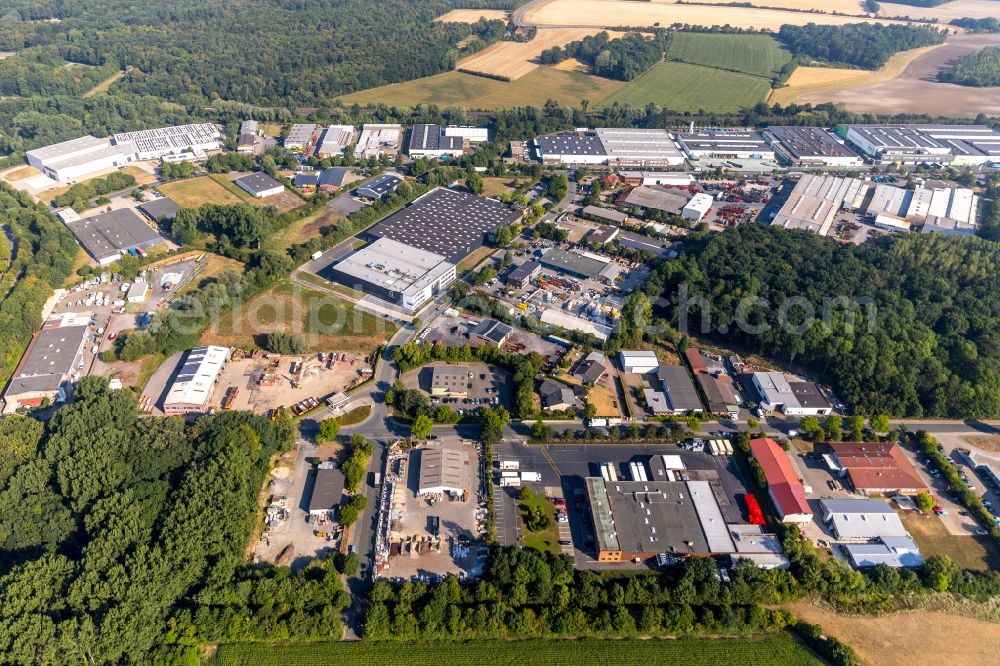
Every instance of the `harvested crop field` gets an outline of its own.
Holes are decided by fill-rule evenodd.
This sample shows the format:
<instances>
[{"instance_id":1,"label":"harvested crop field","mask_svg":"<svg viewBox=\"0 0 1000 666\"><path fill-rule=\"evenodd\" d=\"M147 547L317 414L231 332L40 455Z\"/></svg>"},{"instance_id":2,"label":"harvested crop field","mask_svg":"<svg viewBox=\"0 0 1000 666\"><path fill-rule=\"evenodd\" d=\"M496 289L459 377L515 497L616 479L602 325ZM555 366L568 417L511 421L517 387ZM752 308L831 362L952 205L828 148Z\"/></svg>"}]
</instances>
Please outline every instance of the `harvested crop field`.
<instances>
[{"instance_id":1,"label":"harvested crop field","mask_svg":"<svg viewBox=\"0 0 1000 666\"><path fill-rule=\"evenodd\" d=\"M575 58L569 58L555 65L554 68L561 71L571 71L583 73L591 73L591 67L587 64Z\"/></svg>"},{"instance_id":2,"label":"harvested crop field","mask_svg":"<svg viewBox=\"0 0 1000 666\"><path fill-rule=\"evenodd\" d=\"M748 4L757 7L783 9L796 9L802 11L820 11L829 13L852 14L860 15L868 13L863 10L861 0L749 0ZM699 0L699 4L729 4L734 0ZM665 0L652 0L662 2Z\"/></svg>"},{"instance_id":3,"label":"harvested crop field","mask_svg":"<svg viewBox=\"0 0 1000 666\"><path fill-rule=\"evenodd\" d=\"M803 25L809 23L829 25L863 22L892 22L887 20L783 10L727 6L723 9L714 6L679 4L668 2L634 2L618 0L551 0L526 9L522 17L523 22L539 27L556 26L600 27L617 26L643 27L655 24L666 26L676 23L704 26L723 25L727 24L733 27L778 30L782 24Z\"/></svg>"},{"instance_id":4,"label":"harvested crop field","mask_svg":"<svg viewBox=\"0 0 1000 666\"><path fill-rule=\"evenodd\" d=\"M527 42L500 41L460 62L455 67L460 71L498 77L513 81L530 73L540 66L536 61L538 57L543 51L556 46L562 46L570 42L579 40L590 35L597 34L601 30L590 28L540 28L533 39ZM621 33L611 33L612 38Z\"/></svg>"},{"instance_id":5,"label":"harvested crop field","mask_svg":"<svg viewBox=\"0 0 1000 666\"><path fill-rule=\"evenodd\" d=\"M504 10L478 9L454 9L435 19L438 22L469 23L477 23L481 17L491 20L506 20L508 17L508 12Z\"/></svg>"},{"instance_id":6,"label":"harvested crop field","mask_svg":"<svg viewBox=\"0 0 1000 666\"><path fill-rule=\"evenodd\" d=\"M771 77L778 73L784 65L792 59L790 53L782 48L773 38L767 35L748 35L676 32L672 36L666 56L667 60L677 61L765 77Z\"/></svg>"},{"instance_id":7,"label":"harvested crop field","mask_svg":"<svg viewBox=\"0 0 1000 666\"><path fill-rule=\"evenodd\" d=\"M990 115L1000 115L1000 87L986 88L972 88L935 81L937 72L953 63L958 57L991 45L1000 45L1000 34L961 34L950 37L943 46L921 48L914 58L911 52L895 55L883 70L875 73L873 79L852 81L844 80L809 90L801 90L790 98L783 88L772 96L771 102L793 99L797 102L816 104L826 102L843 104L853 111L878 114L921 113L953 117L971 117L981 112ZM796 71L789 83L795 80Z\"/></svg>"},{"instance_id":8,"label":"harvested crop field","mask_svg":"<svg viewBox=\"0 0 1000 666\"><path fill-rule=\"evenodd\" d=\"M859 616L844 616L808 603L800 603L791 607L792 612L804 620L820 625L825 631L850 645L865 664L884 666L907 666L940 663L958 666L983 664L991 661L990 654L997 654L1000 649L1000 624L946 613L923 611L897 614L879 617Z\"/></svg>"},{"instance_id":9,"label":"harvested crop field","mask_svg":"<svg viewBox=\"0 0 1000 666\"><path fill-rule=\"evenodd\" d=\"M708 112L723 113L735 112L751 106L763 100L770 89L770 79L678 62L661 62L614 94L604 100L599 106L606 107L616 102L641 107L652 102L676 112L704 110Z\"/></svg>"},{"instance_id":10,"label":"harvested crop field","mask_svg":"<svg viewBox=\"0 0 1000 666\"><path fill-rule=\"evenodd\" d=\"M365 104L381 103L398 106L415 106L419 104L461 105L467 108L488 110L502 107L523 106L541 107L547 99L554 99L563 105L578 106L582 99L587 99L594 103L607 97L624 86L622 82L575 72L561 71L551 67L540 67L514 82L506 82L460 72L451 72L363 91L342 97L342 102Z\"/></svg>"},{"instance_id":11,"label":"harvested crop field","mask_svg":"<svg viewBox=\"0 0 1000 666\"><path fill-rule=\"evenodd\" d=\"M913 18L929 18L936 19L941 22L947 22L955 18L986 18L1000 15L996 0L952 0L936 7L918 7L909 5L886 3L879 2L880 8L879 15L888 16L905 16Z\"/></svg>"},{"instance_id":12,"label":"harvested crop field","mask_svg":"<svg viewBox=\"0 0 1000 666\"><path fill-rule=\"evenodd\" d=\"M166 196L171 197L180 207L197 207L206 203L223 204L240 204L242 200L223 186L208 176L193 178L165 183L157 188Z\"/></svg>"}]
</instances>

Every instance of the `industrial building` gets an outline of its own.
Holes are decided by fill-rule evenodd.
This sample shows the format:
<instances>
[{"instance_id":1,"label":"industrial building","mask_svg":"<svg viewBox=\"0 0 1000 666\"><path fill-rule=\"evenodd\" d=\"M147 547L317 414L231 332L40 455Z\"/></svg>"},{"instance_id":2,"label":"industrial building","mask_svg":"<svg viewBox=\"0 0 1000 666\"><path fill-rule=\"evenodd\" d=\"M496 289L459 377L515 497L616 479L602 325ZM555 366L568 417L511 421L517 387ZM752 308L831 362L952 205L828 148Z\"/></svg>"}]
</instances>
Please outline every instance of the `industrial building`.
<instances>
[{"instance_id":1,"label":"industrial building","mask_svg":"<svg viewBox=\"0 0 1000 666\"><path fill-rule=\"evenodd\" d=\"M539 386L539 393L543 410L562 411L569 409L575 408L577 403L575 394L569 386L550 379L544 379Z\"/></svg>"},{"instance_id":2,"label":"industrial building","mask_svg":"<svg viewBox=\"0 0 1000 666\"><path fill-rule=\"evenodd\" d=\"M619 171L618 174L623 182L630 185L653 185L683 187L688 187L693 185L697 182L695 178L692 174L663 172L635 171Z\"/></svg>"},{"instance_id":3,"label":"industrial building","mask_svg":"<svg viewBox=\"0 0 1000 666\"><path fill-rule=\"evenodd\" d=\"M699 413L703 411L703 407L694 385L686 369L681 366L659 366L658 375L671 412L675 414Z\"/></svg>"},{"instance_id":4,"label":"industrial building","mask_svg":"<svg viewBox=\"0 0 1000 666\"><path fill-rule=\"evenodd\" d=\"M893 568L921 566L924 561L917 545L911 536L901 536L897 537L881 536L873 542L840 544L840 546L847 555L851 565L856 568L864 568L884 564Z\"/></svg>"},{"instance_id":5,"label":"industrial building","mask_svg":"<svg viewBox=\"0 0 1000 666\"><path fill-rule=\"evenodd\" d=\"M139 204L138 209L152 221L158 223L165 221L173 220L181 208L178 204L168 197L162 197L157 199Z\"/></svg>"},{"instance_id":6,"label":"industrial building","mask_svg":"<svg viewBox=\"0 0 1000 666\"><path fill-rule=\"evenodd\" d=\"M359 196L375 200L380 200L388 193L395 192L403 182L403 177L398 174L391 172L386 172L374 178L367 183L357 188L356 193Z\"/></svg>"},{"instance_id":7,"label":"industrial building","mask_svg":"<svg viewBox=\"0 0 1000 666\"><path fill-rule=\"evenodd\" d=\"M163 411L168 415L178 415L204 413L209 409L216 382L229 357L230 348L218 346L204 346L190 350L181 368L172 382L163 403Z\"/></svg>"},{"instance_id":8,"label":"industrial building","mask_svg":"<svg viewBox=\"0 0 1000 666\"><path fill-rule=\"evenodd\" d=\"M823 128L802 126L770 126L763 134L780 162L788 166L805 167L856 168L864 164L863 159L855 152L849 148L831 132Z\"/></svg>"},{"instance_id":9,"label":"industrial building","mask_svg":"<svg viewBox=\"0 0 1000 666\"><path fill-rule=\"evenodd\" d=\"M680 133L676 135L679 145L691 160L712 159L764 159L773 160L775 157L773 149L759 132L750 130L730 129L710 129L698 132Z\"/></svg>"},{"instance_id":10,"label":"industrial building","mask_svg":"<svg viewBox=\"0 0 1000 666\"><path fill-rule=\"evenodd\" d=\"M489 131L487 127L465 126L448 126L444 128L444 136L459 138L472 144L486 142L489 137Z\"/></svg>"},{"instance_id":11,"label":"industrial building","mask_svg":"<svg viewBox=\"0 0 1000 666\"><path fill-rule=\"evenodd\" d=\"M259 125L257 121L252 119L241 121L238 134L241 135L255 135L259 133Z\"/></svg>"},{"instance_id":12,"label":"industrial building","mask_svg":"<svg viewBox=\"0 0 1000 666\"><path fill-rule=\"evenodd\" d=\"M318 126L309 122L308 124L293 124L290 128L288 133L284 141L284 147L290 151L308 154L312 152L316 142Z\"/></svg>"},{"instance_id":13,"label":"industrial building","mask_svg":"<svg viewBox=\"0 0 1000 666\"><path fill-rule=\"evenodd\" d=\"M437 396L453 396L463 397L467 395L472 374L467 366L441 365L435 365L432 369L431 394Z\"/></svg>"},{"instance_id":14,"label":"industrial building","mask_svg":"<svg viewBox=\"0 0 1000 666\"><path fill-rule=\"evenodd\" d=\"M68 314L49 318L33 337L7 385L3 395L3 414L10 414L22 407L38 407L45 401L56 402L66 398L71 384L84 365L84 348L89 332L89 315Z\"/></svg>"},{"instance_id":15,"label":"industrial building","mask_svg":"<svg viewBox=\"0 0 1000 666\"><path fill-rule=\"evenodd\" d=\"M729 376L724 374L717 375L705 373L699 373L694 377L705 398L706 404L710 413L735 419L739 417L739 407L742 402Z\"/></svg>"},{"instance_id":16,"label":"industrial building","mask_svg":"<svg viewBox=\"0 0 1000 666\"><path fill-rule=\"evenodd\" d=\"M284 185L265 173L261 172L255 172L236 179L233 182L252 196L256 198L263 198L284 192Z\"/></svg>"},{"instance_id":17,"label":"industrial building","mask_svg":"<svg viewBox=\"0 0 1000 666\"><path fill-rule=\"evenodd\" d=\"M520 289L526 287L541 271L541 266L540 262L533 260L529 260L513 269L506 277L507 284Z\"/></svg>"},{"instance_id":18,"label":"industrial building","mask_svg":"<svg viewBox=\"0 0 1000 666\"><path fill-rule=\"evenodd\" d=\"M1000 161L1000 134L985 125L945 125L923 124L888 125L844 125L847 140L856 146L875 162L883 164L917 164L925 162L965 165L981 165Z\"/></svg>"},{"instance_id":19,"label":"industrial building","mask_svg":"<svg viewBox=\"0 0 1000 666\"><path fill-rule=\"evenodd\" d=\"M927 232L937 231L953 235L971 235L975 231L977 220L979 199L970 188L931 188L920 187L910 190L885 184L876 184L872 190L870 202L865 211L865 215L875 227L893 231L908 231L912 225L931 225Z\"/></svg>"},{"instance_id":20,"label":"industrial building","mask_svg":"<svg viewBox=\"0 0 1000 666\"><path fill-rule=\"evenodd\" d=\"M618 196L617 201L618 205L628 205L648 209L658 210L676 215L681 215L689 200L686 192L667 190L658 186L639 186L631 189Z\"/></svg>"},{"instance_id":21,"label":"industrial building","mask_svg":"<svg viewBox=\"0 0 1000 666\"><path fill-rule=\"evenodd\" d=\"M742 524L728 524L729 535L733 542L736 552L729 557L733 566L741 560L747 560L762 569L786 569L790 568L790 562L783 552L780 539L774 534L764 532L762 527L758 525Z\"/></svg>"},{"instance_id":22,"label":"industrial building","mask_svg":"<svg viewBox=\"0 0 1000 666\"><path fill-rule=\"evenodd\" d=\"M387 217L366 232L369 238L389 238L418 249L441 255L448 261L456 264L478 248L502 226L514 224L523 216L523 209L513 208L495 200L445 188L437 188L416 199L406 207Z\"/></svg>"},{"instance_id":23,"label":"industrial building","mask_svg":"<svg viewBox=\"0 0 1000 666\"><path fill-rule=\"evenodd\" d=\"M322 137L315 150L315 156L320 159L324 159L336 156L343 156L346 149L353 141L355 136L355 128L350 125L330 125L324 131Z\"/></svg>"},{"instance_id":24,"label":"industrial building","mask_svg":"<svg viewBox=\"0 0 1000 666\"><path fill-rule=\"evenodd\" d=\"M586 253L568 251L557 248L551 248L541 257L540 262L542 266L563 273L586 279L595 278L605 270L611 262L605 259Z\"/></svg>"},{"instance_id":25,"label":"industrial building","mask_svg":"<svg viewBox=\"0 0 1000 666\"><path fill-rule=\"evenodd\" d=\"M126 295L126 302L135 304L144 302L146 299L150 290L149 284L145 280L138 278L130 285Z\"/></svg>"},{"instance_id":26,"label":"industrial building","mask_svg":"<svg viewBox=\"0 0 1000 666\"><path fill-rule=\"evenodd\" d=\"M322 192L329 193L338 191L344 187L354 175L351 169L344 167L331 167L317 173L315 186Z\"/></svg>"},{"instance_id":27,"label":"industrial building","mask_svg":"<svg viewBox=\"0 0 1000 666\"><path fill-rule=\"evenodd\" d=\"M620 225L627 223L628 217L625 213L615 210L598 206L588 205L583 208L582 213L584 217L594 218L605 221L614 223Z\"/></svg>"},{"instance_id":28,"label":"industrial building","mask_svg":"<svg viewBox=\"0 0 1000 666\"><path fill-rule=\"evenodd\" d=\"M751 453L764 472L769 494L778 513L783 522L808 522L812 520L813 512L806 500L805 491L786 453L777 442L769 438L757 438L750 441Z\"/></svg>"},{"instance_id":29,"label":"industrial building","mask_svg":"<svg viewBox=\"0 0 1000 666\"><path fill-rule=\"evenodd\" d=\"M403 132L402 124L364 124L354 150L355 158L362 159L377 158L384 155L393 160L398 156L402 142Z\"/></svg>"},{"instance_id":30,"label":"industrial building","mask_svg":"<svg viewBox=\"0 0 1000 666\"><path fill-rule=\"evenodd\" d=\"M449 156L456 157L464 154L464 139L460 136L453 136L447 135L442 127L436 124L417 124L412 127L407 153L414 157L426 157L439 158Z\"/></svg>"},{"instance_id":31,"label":"industrial building","mask_svg":"<svg viewBox=\"0 0 1000 666\"><path fill-rule=\"evenodd\" d=\"M826 415L832 413L832 407L813 382L789 382L781 372L756 372L751 375L752 382L761 397L761 407L768 411L779 411L788 415Z\"/></svg>"},{"instance_id":32,"label":"industrial building","mask_svg":"<svg viewBox=\"0 0 1000 666\"><path fill-rule=\"evenodd\" d=\"M601 246L605 245L615 239L621 231L619 227L605 226L600 226L591 230L585 237L584 242L588 244L595 244Z\"/></svg>"},{"instance_id":33,"label":"industrial building","mask_svg":"<svg viewBox=\"0 0 1000 666\"><path fill-rule=\"evenodd\" d=\"M650 413L654 415L663 415L673 413L666 395L662 392L656 391L645 387L642 391L645 403Z\"/></svg>"},{"instance_id":34,"label":"industrial building","mask_svg":"<svg viewBox=\"0 0 1000 666\"><path fill-rule=\"evenodd\" d=\"M468 449L463 449L435 447L420 449L418 495L447 495L458 498L466 497L472 487L473 470Z\"/></svg>"},{"instance_id":35,"label":"industrial building","mask_svg":"<svg viewBox=\"0 0 1000 666\"><path fill-rule=\"evenodd\" d=\"M88 254L102 266L110 264L120 259L123 254L133 251L144 250L165 242L162 237L132 209L119 209L80 219L70 208L60 212L60 217Z\"/></svg>"},{"instance_id":36,"label":"industrial building","mask_svg":"<svg viewBox=\"0 0 1000 666\"><path fill-rule=\"evenodd\" d=\"M630 351L624 350L619 353L619 362L623 372L629 373L644 374L652 372L659 367L659 361L654 351L649 350L637 351Z\"/></svg>"},{"instance_id":37,"label":"industrial building","mask_svg":"<svg viewBox=\"0 0 1000 666\"><path fill-rule=\"evenodd\" d=\"M324 276L352 288L358 289L389 302L400 305L406 310L413 311L438 294L456 279L456 265L448 261L442 255L416 248L390 238L379 238L371 244L347 256L328 268Z\"/></svg>"},{"instance_id":38,"label":"industrial building","mask_svg":"<svg viewBox=\"0 0 1000 666\"><path fill-rule=\"evenodd\" d=\"M894 537L909 536L899 517L889 504L883 500L863 499L822 499L820 503L823 515L823 522L828 525L832 533L838 540L851 541L864 541L885 536Z\"/></svg>"},{"instance_id":39,"label":"industrial building","mask_svg":"<svg viewBox=\"0 0 1000 666\"><path fill-rule=\"evenodd\" d=\"M314 483L308 506L308 513L312 516L334 517L341 503L345 481L344 473L335 467L322 465L315 472Z\"/></svg>"},{"instance_id":40,"label":"industrial building","mask_svg":"<svg viewBox=\"0 0 1000 666\"><path fill-rule=\"evenodd\" d=\"M784 204L772 220L771 224L792 229L804 229L823 236L829 232L836 215L841 209L852 210L860 209L868 192L868 186L858 178L842 178L825 175L805 174L798 181Z\"/></svg>"},{"instance_id":41,"label":"industrial building","mask_svg":"<svg viewBox=\"0 0 1000 666\"><path fill-rule=\"evenodd\" d=\"M681 212L682 219L698 222L707 215L711 209L714 200L711 195L704 193L696 193L684 206Z\"/></svg>"},{"instance_id":42,"label":"industrial building","mask_svg":"<svg viewBox=\"0 0 1000 666\"><path fill-rule=\"evenodd\" d=\"M905 454L896 443L848 442L832 442L827 445L829 453L825 458L833 471L846 478L853 490L866 494L914 494L925 491L927 487Z\"/></svg>"},{"instance_id":43,"label":"industrial building","mask_svg":"<svg viewBox=\"0 0 1000 666\"><path fill-rule=\"evenodd\" d=\"M685 159L668 131L657 129L614 128L598 128L594 130L587 130L538 136L533 143L543 164L606 165L613 167L664 167L681 165Z\"/></svg>"},{"instance_id":44,"label":"industrial building","mask_svg":"<svg viewBox=\"0 0 1000 666\"><path fill-rule=\"evenodd\" d=\"M198 155L210 150L217 150L221 147L222 135L213 123L198 123L114 134L111 141L117 145L134 145L138 160L156 159L170 155L180 155L186 153Z\"/></svg>"},{"instance_id":45,"label":"industrial building","mask_svg":"<svg viewBox=\"0 0 1000 666\"><path fill-rule=\"evenodd\" d=\"M136 159L136 147L132 144L114 144L107 139L99 139L89 135L26 152L27 163L52 179L62 182L73 180L85 175L100 171L124 166Z\"/></svg>"},{"instance_id":46,"label":"industrial building","mask_svg":"<svg viewBox=\"0 0 1000 666\"><path fill-rule=\"evenodd\" d=\"M499 321L491 319L487 319L482 322L476 327L472 333L476 338L499 347L503 345L513 333L512 327Z\"/></svg>"}]
</instances>

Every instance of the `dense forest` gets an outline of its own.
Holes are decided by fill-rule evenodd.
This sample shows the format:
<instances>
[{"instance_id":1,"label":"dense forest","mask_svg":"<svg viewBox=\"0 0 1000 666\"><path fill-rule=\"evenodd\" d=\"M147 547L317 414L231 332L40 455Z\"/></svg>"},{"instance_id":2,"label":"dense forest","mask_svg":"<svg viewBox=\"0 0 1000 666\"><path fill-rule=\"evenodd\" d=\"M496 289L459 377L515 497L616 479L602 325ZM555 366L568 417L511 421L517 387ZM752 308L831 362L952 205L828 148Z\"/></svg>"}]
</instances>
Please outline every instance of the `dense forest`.
<instances>
[{"instance_id":1,"label":"dense forest","mask_svg":"<svg viewBox=\"0 0 1000 666\"><path fill-rule=\"evenodd\" d=\"M911 235L883 240L878 247L839 246L834 240L809 233L750 224L721 234L696 234L688 241L678 261L664 263L646 287L650 298L660 297L669 326L686 325L688 330L804 370L833 383L841 398L861 414L885 413L899 416L964 418L1000 416L1000 246L979 238L956 239L932 235ZM641 325L649 310L640 303L628 319L639 322L648 337L669 334L666 328ZM685 321L679 322L685 298L690 304ZM707 328L702 322L702 314L710 318ZM706 308L696 304L704 298Z\"/></svg>"},{"instance_id":2,"label":"dense forest","mask_svg":"<svg viewBox=\"0 0 1000 666\"><path fill-rule=\"evenodd\" d=\"M256 568L244 565L244 551L257 517L257 499L272 453L294 446L294 426L287 417L273 421L238 411L205 417L189 428L178 418L140 418L135 394L126 390L110 391L104 378L87 377L78 385L75 402L58 410L47 423L16 415L0 420L0 649L6 663L166 663L186 654L186 663L196 662L201 642L340 636L340 611L349 601L340 581L339 562L320 560L296 575L285 569Z\"/></svg>"},{"instance_id":3,"label":"dense forest","mask_svg":"<svg viewBox=\"0 0 1000 666\"><path fill-rule=\"evenodd\" d=\"M32 336L41 324L41 310L46 301L71 272L78 245L65 227L41 204L35 204L29 194L18 192L5 183L0 183L0 255L0 385L5 385Z\"/></svg>"},{"instance_id":4,"label":"dense forest","mask_svg":"<svg viewBox=\"0 0 1000 666\"><path fill-rule=\"evenodd\" d=\"M949 24L964 28L969 31L975 33L993 33L1000 32L1000 20L994 17L978 18L959 18L951 20Z\"/></svg>"},{"instance_id":5,"label":"dense forest","mask_svg":"<svg viewBox=\"0 0 1000 666\"><path fill-rule=\"evenodd\" d=\"M959 57L951 67L938 71L938 79L943 82L954 83L967 86L982 87L1000 86L1000 47L987 47L975 52Z\"/></svg>"},{"instance_id":6,"label":"dense forest","mask_svg":"<svg viewBox=\"0 0 1000 666\"><path fill-rule=\"evenodd\" d=\"M575 58L589 65L593 73L598 76L626 81L631 81L663 59L669 40L669 32L657 31L650 40L639 33L629 33L612 41L606 31L567 44L563 47L556 46L542 52L539 59L542 64L557 64L569 58Z\"/></svg>"},{"instance_id":7,"label":"dense forest","mask_svg":"<svg viewBox=\"0 0 1000 666\"><path fill-rule=\"evenodd\" d=\"M836 26L811 24L800 26L783 24L775 37L796 57L874 70L883 66L893 54L925 46L943 43L948 30L925 26L871 24L863 23Z\"/></svg>"}]
</instances>

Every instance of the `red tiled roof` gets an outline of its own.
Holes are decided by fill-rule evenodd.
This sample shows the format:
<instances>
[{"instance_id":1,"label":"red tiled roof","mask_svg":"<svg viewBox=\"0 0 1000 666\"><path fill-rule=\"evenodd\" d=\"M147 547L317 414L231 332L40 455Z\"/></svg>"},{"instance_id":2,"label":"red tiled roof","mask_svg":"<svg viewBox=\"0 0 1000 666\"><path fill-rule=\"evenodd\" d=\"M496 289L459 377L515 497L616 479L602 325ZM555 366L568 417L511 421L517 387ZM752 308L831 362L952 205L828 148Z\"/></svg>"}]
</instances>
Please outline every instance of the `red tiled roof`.
<instances>
[{"instance_id":1,"label":"red tiled roof","mask_svg":"<svg viewBox=\"0 0 1000 666\"><path fill-rule=\"evenodd\" d=\"M804 514L811 515L812 511L806 500L804 489L787 455L778 443L769 438L758 438L750 441L751 452L764 471L769 490L782 516L793 514Z\"/></svg>"},{"instance_id":2,"label":"red tiled roof","mask_svg":"<svg viewBox=\"0 0 1000 666\"><path fill-rule=\"evenodd\" d=\"M926 485L900 448L896 443L832 442L828 444L832 452L846 469L852 485L859 490L899 490L926 489Z\"/></svg>"}]
</instances>

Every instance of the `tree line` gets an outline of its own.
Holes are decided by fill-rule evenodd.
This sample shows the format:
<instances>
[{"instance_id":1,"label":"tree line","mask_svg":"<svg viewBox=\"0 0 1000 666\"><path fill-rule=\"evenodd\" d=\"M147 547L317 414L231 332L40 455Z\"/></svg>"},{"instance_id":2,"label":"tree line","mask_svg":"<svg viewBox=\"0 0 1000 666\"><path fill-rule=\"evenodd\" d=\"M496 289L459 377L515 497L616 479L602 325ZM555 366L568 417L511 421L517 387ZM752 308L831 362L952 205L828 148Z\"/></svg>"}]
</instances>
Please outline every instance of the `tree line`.
<instances>
[{"instance_id":1,"label":"tree line","mask_svg":"<svg viewBox=\"0 0 1000 666\"><path fill-rule=\"evenodd\" d=\"M540 53L540 63L553 65L570 58L575 58L589 65L593 74L618 80L631 81L663 59L669 42L669 33L662 31L656 31L651 39L646 39L642 33L631 32L612 40L607 32L585 37L581 40L571 42L562 47L557 45Z\"/></svg>"},{"instance_id":2,"label":"tree line","mask_svg":"<svg viewBox=\"0 0 1000 666\"><path fill-rule=\"evenodd\" d=\"M991 46L972 53L961 56L948 68L939 70L937 77L939 81L967 86L980 87L987 87L1000 86L1000 47Z\"/></svg>"},{"instance_id":3,"label":"tree line","mask_svg":"<svg viewBox=\"0 0 1000 666\"><path fill-rule=\"evenodd\" d=\"M947 30L928 26L862 23L841 25L821 25L811 23L801 26L787 24L780 27L776 37L794 56L873 70L882 67L894 53L942 43L947 35Z\"/></svg>"}]
</instances>

